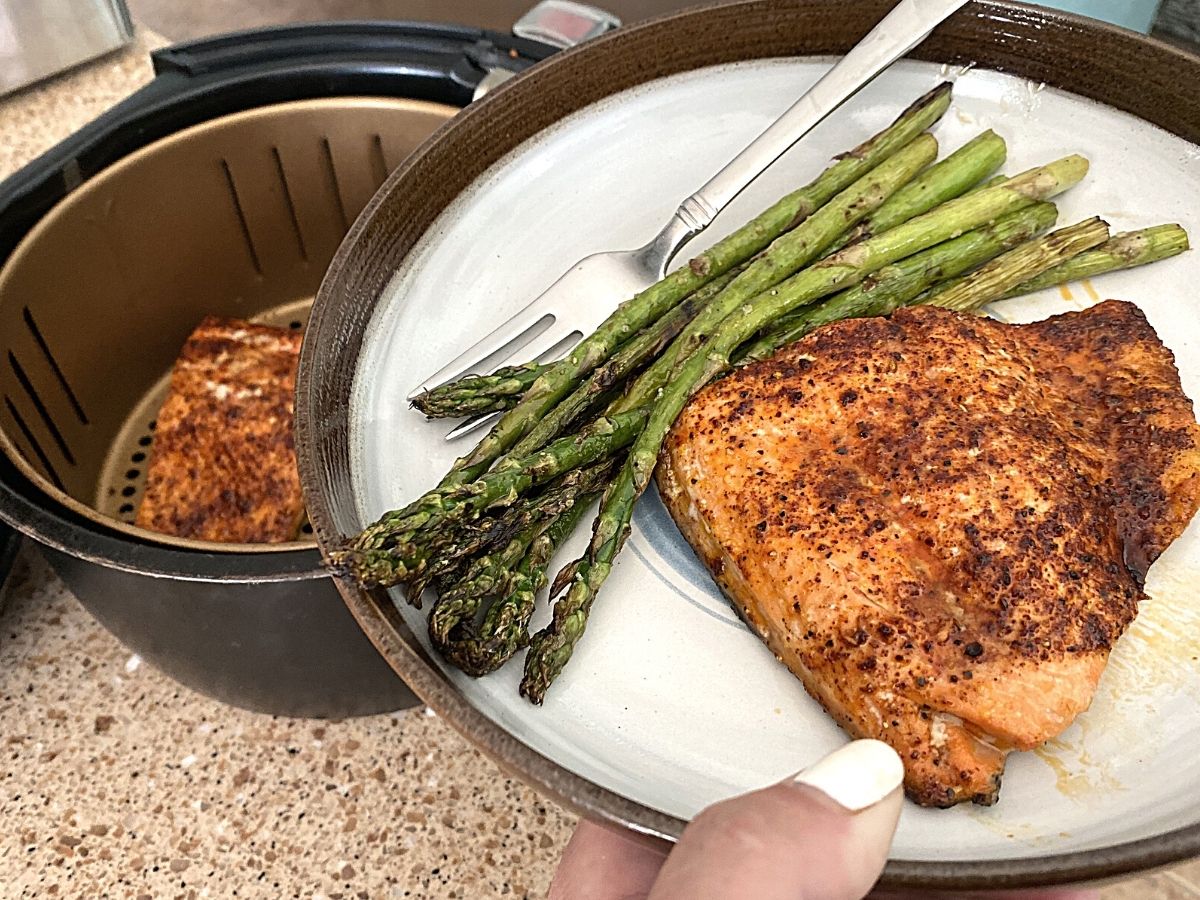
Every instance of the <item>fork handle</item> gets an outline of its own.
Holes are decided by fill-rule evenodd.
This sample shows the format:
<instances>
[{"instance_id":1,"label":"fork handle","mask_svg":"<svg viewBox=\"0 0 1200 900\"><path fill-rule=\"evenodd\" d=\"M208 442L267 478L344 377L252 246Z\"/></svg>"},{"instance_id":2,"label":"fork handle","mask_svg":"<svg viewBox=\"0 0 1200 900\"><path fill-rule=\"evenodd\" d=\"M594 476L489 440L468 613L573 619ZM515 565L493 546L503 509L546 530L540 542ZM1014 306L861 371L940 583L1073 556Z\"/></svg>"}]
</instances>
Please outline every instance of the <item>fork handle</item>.
<instances>
[{"instance_id":1,"label":"fork handle","mask_svg":"<svg viewBox=\"0 0 1200 900\"><path fill-rule=\"evenodd\" d=\"M708 226L721 210L766 169L813 128L894 62L922 42L935 27L964 5L968 0L901 0L886 17L882 20L822 78L700 189L680 205L675 217L692 236Z\"/></svg>"}]
</instances>

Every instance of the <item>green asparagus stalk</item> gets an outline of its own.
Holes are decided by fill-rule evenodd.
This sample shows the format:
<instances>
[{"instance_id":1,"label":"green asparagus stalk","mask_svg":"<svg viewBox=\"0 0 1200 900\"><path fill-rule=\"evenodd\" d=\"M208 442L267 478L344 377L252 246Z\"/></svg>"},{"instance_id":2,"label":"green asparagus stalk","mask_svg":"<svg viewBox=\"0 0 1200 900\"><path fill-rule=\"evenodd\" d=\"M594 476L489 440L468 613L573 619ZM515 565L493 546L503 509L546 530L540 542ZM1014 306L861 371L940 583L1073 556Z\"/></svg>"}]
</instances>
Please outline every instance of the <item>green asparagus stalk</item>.
<instances>
[{"instance_id":1,"label":"green asparagus stalk","mask_svg":"<svg viewBox=\"0 0 1200 900\"><path fill-rule=\"evenodd\" d=\"M1075 281L1170 258L1188 250L1188 233L1176 224L1166 224L1114 236L1094 250L1087 251L1067 260L1020 284L996 300L1005 300ZM826 313L835 297L810 310L800 310L782 318L754 343L738 352L738 365L765 359L781 347L798 340L819 325L854 316L880 316L899 306L907 306L909 302L884 302L872 284L878 281L878 288L884 288L884 269L861 287L848 290L847 306L855 306L852 292L860 293L864 312ZM979 259L970 252L953 253L955 262L968 263L964 266L944 265L932 282L923 282L917 293L984 263L989 257ZM899 282L886 293L906 293L909 288ZM955 243L951 241L925 253L935 253ZM970 234L963 238L974 239L978 235ZM914 264L923 253L911 258ZM906 258L899 265L911 264ZM994 252L993 257L1009 247ZM997 185L1005 179L995 179Z\"/></svg>"},{"instance_id":2,"label":"green asparagus stalk","mask_svg":"<svg viewBox=\"0 0 1200 900\"><path fill-rule=\"evenodd\" d=\"M1069 156L1042 167L1030 170L993 187L952 200L891 230L851 245L792 277L722 323L728 334L755 321L772 322L788 312L829 294L833 290L851 286L885 266L987 223L999 217L1060 193L1077 183L1086 173L1089 163L1081 156ZM735 325L732 321L736 316L741 321Z\"/></svg>"},{"instance_id":3,"label":"green asparagus stalk","mask_svg":"<svg viewBox=\"0 0 1200 900\"><path fill-rule=\"evenodd\" d=\"M994 219L1060 193L1079 181L1087 171L1087 160L1074 155L1030 171L994 187L949 202L895 228L852 245L796 275L729 315L700 349L681 360L653 406L648 421L631 448L619 476L606 493L595 523L588 555L566 595L556 603L551 624L532 638L520 691L535 704L541 702L549 685L564 667L585 628L592 603L628 533L633 506L651 478L662 442L683 406L694 392L726 369L736 348L777 318L795 308L855 284L886 265L986 224Z\"/></svg>"},{"instance_id":4,"label":"green asparagus stalk","mask_svg":"<svg viewBox=\"0 0 1200 900\"><path fill-rule=\"evenodd\" d=\"M331 556L333 570L349 573L364 587L386 587L418 577L429 565L431 537L447 526L493 507L511 505L529 488L608 457L627 446L639 432L647 419L647 410L639 409L599 418L574 435L564 437L502 470L486 474L476 481L433 491L405 509L388 513L360 533L345 548Z\"/></svg>"},{"instance_id":5,"label":"green asparagus stalk","mask_svg":"<svg viewBox=\"0 0 1200 900\"><path fill-rule=\"evenodd\" d=\"M832 247L834 251L871 235L883 232L966 192L981 182L1004 163L1007 149L1005 141L993 131L988 129L955 152L931 167L899 190L874 212L836 241Z\"/></svg>"},{"instance_id":6,"label":"green asparagus stalk","mask_svg":"<svg viewBox=\"0 0 1200 900\"><path fill-rule=\"evenodd\" d=\"M966 192L973 192L1003 182L1007 176L999 175L981 182L987 174L1000 166L1006 157L1006 143L989 129L900 189L878 209L855 227L848 230L828 249L832 252L865 237L888 229ZM503 410L517 404L520 395L549 365L529 364L500 370L492 376L469 376L429 392L413 403L429 417L463 416ZM536 437L526 436L525 450L541 446L560 430L543 426ZM730 281L733 273L727 273L723 278L702 288L711 297Z\"/></svg>"},{"instance_id":7,"label":"green asparagus stalk","mask_svg":"<svg viewBox=\"0 0 1200 900\"><path fill-rule=\"evenodd\" d=\"M574 391L560 402L519 441L512 448L502 465L506 465L512 457L518 458L543 447L569 427L603 393L622 383L631 374L660 352L733 280L738 269L734 269L696 291L620 348L614 356L582 380Z\"/></svg>"},{"instance_id":8,"label":"green asparagus stalk","mask_svg":"<svg viewBox=\"0 0 1200 900\"><path fill-rule=\"evenodd\" d=\"M996 175L965 192L965 195L969 195L1002 183L1008 180L1008 177L1002 173Z\"/></svg>"},{"instance_id":9,"label":"green asparagus stalk","mask_svg":"<svg viewBox=\"0 0 1200 900\"><path fill-rule=\"evenodd\" d=\"M413 400L413 406L430 418L442 418L468 416L508 409L515 405L530 386L550 366L531 363L523 365L502 368L490 375L469 375L426 392Z\"/></svg>"},{"instance_id":10,"label":"green asparagus stalk","mask_svg":"<svg viewBox=\"0 0 1200 900\"><path fill-rule=\"evenodd\" d=\"M542 447L560 433L610 385L617 384L649 358L660 352L701 308L727 285L743 267L739 266L685 298L673 309L622 346L612 358L588 377L524 438L509 451L510 455L519 456ZM521 366L503 368L490 376L470 375L433 389L413 401L414 406L431 418L466 416L506 410L514 406L536 378L548 371L553 364L528 363Z\"/></svg>"},{"instance_id":11,"label":"green asparagus stalk","mask_svg":"<svg viewBox=\"0 0 1200 900\"><path fill-rule=\"evenodd\" d=\"M548 567L556 550L574 530L587 507L596 495L583 498L570 509L553 520L532 542L506 584L504 595L495 600L488 608L478 634L449 641L442 652L450 661L467 674L478 677L497 670L528 643L528 625L535 608L537 592L546 585Z\"/></svg>"},{"instance_id":12,"label":"green asparagus stalk","mask_svg":"<svg viewBox=\"0 0 1200 900\"><path fill-rule=\"evenodd\" d=\"M571 585L577 576L582 565L586 564L586 558L574 560L562 567L555 576L550 586L549 593L550 598L556 598Z\"/></svg>"},{"instance_id":13,"label":"green asparagus stalk","mask_svg":"<svg viewBox=\"0 0 1200 900\"><path fill-rule=\"evenodd\" d=\"M1005 294L1005 298L1029 294L1045 288L1088 278L1114 271L1140 266L1177 255L1190 248L1187 232L1178 224L1166 224L1135 231L1118 234L1096 249L1081 254L1017 286Z\"/></svg>"},{"instance_id":14,"label":"green asparagus stalk","mask_svg":"<svg viewBox=\"0 0 1200 900\"><path fill-rule=\"evenodd\" d=\"M537 521L551 521L576 505L580 498L597 493L609 482L616 469L617 457L610 458L583 468L571 470L548 484L542 491L534 496L522 498L522 502L504 509L501 515L485 517L464 523L460 521L451 541L439 547L419 576L408 582L407 599L419 609L421 595L430 583L456 583L464 574L472 556L498 548Z\"/></svg>"},{"instance_id":15,"label":"green asparagus stalk","mask_svg":"<svg viewBox=\"0 0 1200 900\"><path fill-rule=\"evenodd\" d=\"M483 601L506 587L513 569L518 565L537 536L544 530L546 523L539 521L527 527L496 552L484 554L473 561L462 579L440 595L431 612L428 623L431 643L448 658L452 650L452 634L463 625L468 631Z\"/></svg>"},{"instance_id":16,"label":"green asparagus stalk","mask_svg":"<svg viewBox=\"0 0 1200 900\"><path fill-rule=\"evenodd\" d=\"M762 292L773 287L814 259L849 226L853 226L876 209L937 156L936 140L930 135L922 135L833 198L794 230L782 236L758 257L695 317L670 346L638 379L616 406L616 410L635 408L650 402L669 380L673 367L704 342L724 318Z\"/></svg>"},{"instance_id":17,"label":"green asparagus stalk","mask_svg":"<svg viewBox=\"0 0 1200 900\"><path fill-rule=\"evenodd\" d=\"M910 302L933 285L968 271L1029 240L1054 224L1058 212L1052 203L1042 202L1002 217L980 228L884 267L859 284L810 307L804 307L780 319L761 336L737 352L738 363L743 364L767 358L783 346L799 339L821 325L847 318L886 315Z\"/></svg>"},{"instance_id":18,"label":"green asparagus stalk","mask_svg":"<svg viewBox=\"0 0 1200 900\"><path fill-rule=\"evenodd\" d=\"M1015 286L1108 240L1109 230L1107 223L1096 216L1020 246L998 257L971 274L934 288L918 299L919 303L961 311L970 311L991 300L999 299Z\"/></svg>"},{"instance_id":19,"label":"green asparagus stalk","mask_svg":"<svg viewBox=\"0 0 1200 900\"><path fill-rule=\"evenodd\" d=\"M520 439L577 385L579 380L604 363L623 342L660 317L683 298L758 253L779 236L801 222L838 193L905 146L940 118L950 103L951 85L941 84L909 107L892 125L836 161L810 184L788 195L748 223L654 285L622 304L600 327L533 383L518 405L506 412L474 450L456 462L442 485L468 482L477 477Z\"/></svg>"}]
</instances>

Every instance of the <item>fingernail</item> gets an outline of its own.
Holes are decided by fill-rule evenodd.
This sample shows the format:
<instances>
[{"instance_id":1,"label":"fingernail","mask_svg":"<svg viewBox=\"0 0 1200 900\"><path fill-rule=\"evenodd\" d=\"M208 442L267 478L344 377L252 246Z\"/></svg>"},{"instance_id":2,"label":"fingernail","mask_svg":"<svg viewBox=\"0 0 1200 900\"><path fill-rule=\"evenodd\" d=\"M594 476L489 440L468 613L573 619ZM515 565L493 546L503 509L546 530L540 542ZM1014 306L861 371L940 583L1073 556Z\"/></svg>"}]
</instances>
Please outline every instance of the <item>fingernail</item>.
<instances>
[{"instance_id":1,"label":"fingernail","mask_svg":"<svg viewBox=\"0 0 1200 900\"><path fill-rule=\"evenodd\" d=\"M901 759L891 747L881 741L866 739L851 742L825 757L796 776L793 782L817 789L850 812L857 812L877 804L899 787L903 781L904 771Z\"/></svg>"}]
</instances>

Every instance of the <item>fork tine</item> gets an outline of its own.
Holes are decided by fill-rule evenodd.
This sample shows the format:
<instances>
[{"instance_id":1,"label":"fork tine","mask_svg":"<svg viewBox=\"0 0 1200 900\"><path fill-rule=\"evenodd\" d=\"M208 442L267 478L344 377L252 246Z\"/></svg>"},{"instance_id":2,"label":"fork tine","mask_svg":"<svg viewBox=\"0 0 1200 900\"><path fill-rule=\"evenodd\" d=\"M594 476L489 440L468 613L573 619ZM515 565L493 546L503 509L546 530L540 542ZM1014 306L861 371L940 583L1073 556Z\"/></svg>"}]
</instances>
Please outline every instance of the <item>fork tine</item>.
<instances>
[{"instance_id":1,"label":"fork tine","mask_svg":"<svg viewBox=\"0 0 1200 900\"><path fill-rule=\"evenodd\" d=\"M481 414L466 420L458 425L445 435L445 441L451 441L489 425L503 414L499 412L490 412Z\"/></svg>"},{"instance_id":2,"label":"fork tine","mask_svg":"<svg viewBox=\"0 0 1200 900\"><path fill-rule=\"evenodd\" d=\"M467 349L425 380L406 397L410 401L427 391L471 373L476 371L479 364L511 344L511 349L505 360L510 359L529 342L519 340L549 316L552 320L551 329L555 320L554 314L544 309L538 299Z\"/></svg>"},{"instance_id":3,"label":"fork tine","mask_svg":"<svg viewBox=\"0 0 1200 900\"><path fill-rule=\"evenodd\" d=\"M572 335L582 336L578 328L559 319L549 328L523 348L529 352L523 357L527 360L539 360L543 356L556 348ZM499 417L500 413L494 412L480 415L464 421L447 433L445 440L451 441L475 431ZM578 341L572 341L571 346Z\"/></svg>"},{"instance_id":4,"label":"fork tine","mask_svg":"<svg viewBox=\"0 0 1200 900\"><path fill-rule=\"evenodd\" d=\"M583 335L576 323L570 322L559 319L549 328L540 334L521 350L525 361L533 361L545 363L557 360L574 346ZM560 352L549 357L550 352L559 349L560 344L564 345ZM563 343L573 337L569 344Z\"/></svg>"}]
</instances>

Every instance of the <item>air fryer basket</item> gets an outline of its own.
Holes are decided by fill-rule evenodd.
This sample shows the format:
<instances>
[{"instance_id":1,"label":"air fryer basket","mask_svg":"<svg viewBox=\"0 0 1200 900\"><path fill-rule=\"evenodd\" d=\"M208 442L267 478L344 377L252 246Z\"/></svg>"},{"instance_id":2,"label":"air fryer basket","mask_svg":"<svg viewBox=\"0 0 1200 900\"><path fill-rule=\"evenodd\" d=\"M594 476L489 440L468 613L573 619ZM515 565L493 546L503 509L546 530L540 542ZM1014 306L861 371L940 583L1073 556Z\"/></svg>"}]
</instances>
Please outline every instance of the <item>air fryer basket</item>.
<instances>
[{"instance_id":1,"label":"air fryer basket","mask_svg":"<svg viewBox=\"0 0 1200 900\"><path fill-rule=\"evenodd\" d=\"M70 194L28 233L0 273L0 445L22 473L55 500L96 524L160 543L212 551L287 550L311 544L311 540L276 545L214 544L155 534L132 525L153 446L154 419L165 395L171 367L187 334L206 315L232 316L301 329L318 285L343 235L390 171L457 108L411 99L347 97L301 100L262 107L211 120L176 133L126 157Z\"/></svg>"},{"instance_id":2,"label":"air fryer basket","mask_svg":"<svg viewBox=\"0 0 1200 900\"><path fill-rule=\"evenodd\" d=\"M267 548L165 539L130 525L153 440L152 428L170 368L188 332L207 314L300 325L335 248L380 181L430 132L505 72L519 73L554 49L516 37L461 26L397 22L295 25L223 35L154 52L152 81L0 184L0 446L0 519L37 541L58 574L85 607L131 650L190 688L237 706L277 715L338 717L376 713L410 706L417 700L370 644L336 591L311 540Z\"/></svg>"}]
</instances>

